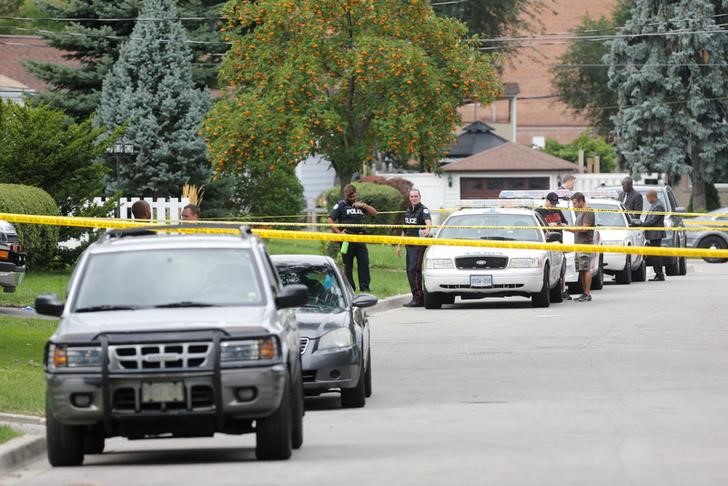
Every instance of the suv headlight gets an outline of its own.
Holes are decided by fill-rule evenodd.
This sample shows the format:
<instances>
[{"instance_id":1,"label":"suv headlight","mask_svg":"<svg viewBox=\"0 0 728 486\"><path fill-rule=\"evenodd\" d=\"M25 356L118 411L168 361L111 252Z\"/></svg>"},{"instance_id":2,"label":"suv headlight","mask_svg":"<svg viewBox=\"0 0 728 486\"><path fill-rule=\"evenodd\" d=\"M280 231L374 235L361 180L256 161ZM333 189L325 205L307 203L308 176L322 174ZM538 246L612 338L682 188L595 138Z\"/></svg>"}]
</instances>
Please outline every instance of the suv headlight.
<instances>
[{"instance_id":1,"label":"suv headlight","mask_svg":"<svg viewBox=\"0 0 728 486\"><path fill-rule=\"evenodd\" d=\"M327 349L325 350L350 347L353 343L352 332L347 328L341 328L332 331L322 336L319 340L318 349L321 350Z\"/></svg>"},{"instance_id":2,"label":"suv headlight","mask_svg":"<svg viewBox=\"0 0 728 486\"><path fill-rule=\"evenodd\" d=\"M50 344L48 351L47 365L50 370L66 368L100 368L102 365L102 348L99 346L72 346L57 344Z\"/></svg>"},{"instance_id":3,"label":"suv headlight","mask_svg":"<svg viewBox=\"0 0 728 486\"><path fill-rule=\"evenodd\" d=\"M509 266L511 268L540 268L542 265L542 258L511 258Z\"/></svg>"},{"instance_id":4,"label":"suv headlight","mask_svg":"<svg viewBox=\"0 0 728 486\"><path fill-rule=\"evenodd\" d=\"M425 269L450 269L454 268L453 260L448 258L429 258L425 260Z\"/></svg>"},{"instance_id":5,"label":"suv headlight","mask_svg":"<svg viewBox=\"0 0 728 486\"><path fill-rule=\"evenodd\" d=\"M275 337L260 338L231 341L225 341L221 343L221 362L241 362L277 360L279 357L279 350L277 341Z\"/></svg>"}]
</instances>

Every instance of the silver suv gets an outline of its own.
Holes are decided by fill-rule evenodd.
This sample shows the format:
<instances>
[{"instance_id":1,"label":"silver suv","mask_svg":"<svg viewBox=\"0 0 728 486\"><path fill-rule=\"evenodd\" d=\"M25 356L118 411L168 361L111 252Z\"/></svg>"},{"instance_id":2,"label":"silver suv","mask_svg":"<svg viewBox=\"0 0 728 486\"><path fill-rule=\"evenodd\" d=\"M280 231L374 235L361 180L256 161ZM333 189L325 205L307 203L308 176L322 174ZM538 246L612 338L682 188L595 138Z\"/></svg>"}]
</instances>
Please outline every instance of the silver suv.
<instances>
[{"instance_id":1,"label":"silver suv","mask_svg":"<svg viewBox=\"0 0 728 486\"><path fill-rule=\"evenodd\" d=\"M60 325L46 345L46 427L49 462L54 466L80 465L86 454L102 454L106 437L119 436L135 439L162 437L204 437L219 432L233 434L256 432L256 457L269 460L287 459L303 443L303 391L298 332L293 308L305 304L309 295L305 286L282 286L263 244L242 227L238 236L216 234L179 234L192 226L180 225L178 234L165 234L169 227L109 231L82 254L70 279L66 303L54 295L39 296L35 302L38 313L61 317Z\"/></svg>"}]
</instances>

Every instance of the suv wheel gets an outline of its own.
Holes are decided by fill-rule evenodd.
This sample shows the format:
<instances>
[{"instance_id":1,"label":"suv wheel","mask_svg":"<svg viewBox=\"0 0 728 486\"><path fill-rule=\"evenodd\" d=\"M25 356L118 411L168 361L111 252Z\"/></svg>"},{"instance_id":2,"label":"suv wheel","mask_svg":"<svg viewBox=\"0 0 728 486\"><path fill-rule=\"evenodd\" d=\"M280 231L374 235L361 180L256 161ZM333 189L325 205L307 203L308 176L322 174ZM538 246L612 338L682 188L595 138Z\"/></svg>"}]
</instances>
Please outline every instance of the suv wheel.
<instances>
[{"instance_id":1,"label":"suv wheel","mask_svg":"<svg viewBox=\"0 0 728 486\"><path fill-rule=\"evenodd\" d=\"M256 429L256 457L260 460L285 460L290 458L292 449L292 426L291 421L292 413L289 377L283 387L283 395L279 407L271 416L257 420Z\"/></svg>"},{"instance_id":2,"label":"suv wheel","mask_svg":"<svg viewBox=\"0 0 728 486\"><path fill-rule=\"evenodd\" d=\"M544 275L542 287L541 291L537 293L532 295L532 307L549 307L550 303L550 292L549 271L549 267L547 263L544 270Z\"/></svg>"},{"instance_id":3,"label":"suv wheel","mask_svg":"<svg viewBox=\"0 0 728 486\"><path fill-rule=\"evenodd\" d=\"M686 257L679 257L679 276L683 276L687 275L687 264Z\"/></svg>"},{"instance_id":4,"label":"suv wheel","mask_svg":"<svg viewBox=\"0 0 728 486\"><path fill-rule=\"evenodd\" d=\"M292 428L292 449L298 449L302 446L304 438L303 430L304 404L304 397L302 377L302 369L300 361L298 367L298 371L296 375L296 379L291 382L291 396Z\"/></svg>"},{"instance_id":5,"label":"suv wheel","mask_svg":"<svg viewBox=\"0 0 728 486\"><path fill-rule=\"evenodd\" d=\"M626 261L624 269L620 271L615 274L615 280L617 284L622 285L630 284L632 280L631 255L626 255Z\"/></svg>"},{"instance_id":6,"label":"suv wheel","mask_svg":"<svg viewBox=\"0 0 728 486\"><path fill-rule=\"evenodd\" d=\"M679 257L667 257L664 261L664 271L667 276L675 276L679 275Z\"/></svg>"},{"instance_id":7,"label":"suv wheel","mask_svg":"<svg viewBox=\"0 0 728 486\"><path fill-rule=\"evenodd\" d=\"M83 463L84 455L84 432L82 427L64 425L56 420L46 398L46 430L47 452L48 459L50 464L55 467L78 466Z\"/></svg>"},{"instance_id":8,"label":"suv wheel","mask_svg":"<svg viewBox=\"0 0 728 486\"><path fill-rule=\"evenodd\" d=\"M366 380L363 359L360 368L359 378L356 387L348 389L342 388L341 391L341 404L343 408L360 408L364 406L366 402L366 388L365 384Z\"/></svg>"}]
</instances>

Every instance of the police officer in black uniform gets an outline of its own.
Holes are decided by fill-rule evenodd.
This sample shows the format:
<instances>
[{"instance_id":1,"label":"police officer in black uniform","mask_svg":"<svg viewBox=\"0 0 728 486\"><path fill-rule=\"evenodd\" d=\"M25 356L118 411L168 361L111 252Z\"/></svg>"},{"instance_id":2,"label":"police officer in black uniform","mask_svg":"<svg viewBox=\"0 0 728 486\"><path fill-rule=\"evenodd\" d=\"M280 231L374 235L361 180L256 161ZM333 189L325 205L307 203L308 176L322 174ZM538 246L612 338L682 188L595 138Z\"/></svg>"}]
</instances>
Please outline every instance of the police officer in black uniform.
<instances>
[{"instance_id":1,"label":"police officer in black uniform","mask_svg":"<svg viewBox=\"0 0 728 486\"><path fill-rule=\"evenodd\" d=\"M418 237L419 236L425 237L429 236L430 226L432 223L429 209L421 203L421 195L419 190L413 188L409 194L410 205L406 211L404 221L405 226L413 226L410 228L405 228L402 232L402 236ZM404 304L405 307L420 307L424 305L423 298L422 273L422 266L423 258L426 247L415 245L406 245L406 264L408 279L413 297L409 303ZM401 245L397 245L396 252L399 258L401 255ZM428 226L424 228L420 228L420 226Z\"/></svg>"},{"instance_id":2,"label":"police officer in black uniform","mask_svg":"<svg viewBox=\"0 0 728 486\"><path fill-rule=\"evenodd\" d=\"M360 201L356 201L356 188L351 184L344 186L344 199L335 204L328 218L328 222L332 225L332 230L336 233L363 234L365 232L363 228L353 227L338 228L335 224L362 224L366 215L373 217L378 213L375 208ZM358 243L351 242L342 244L343 249L347 247L346 251L342 251L346 277L353 289L356 289L353 277L353 267L354 257L357 261L357 270L360 290L365 292L370 291L370 276L368 250L365 243Z\"/></svg>"}]
</instances>

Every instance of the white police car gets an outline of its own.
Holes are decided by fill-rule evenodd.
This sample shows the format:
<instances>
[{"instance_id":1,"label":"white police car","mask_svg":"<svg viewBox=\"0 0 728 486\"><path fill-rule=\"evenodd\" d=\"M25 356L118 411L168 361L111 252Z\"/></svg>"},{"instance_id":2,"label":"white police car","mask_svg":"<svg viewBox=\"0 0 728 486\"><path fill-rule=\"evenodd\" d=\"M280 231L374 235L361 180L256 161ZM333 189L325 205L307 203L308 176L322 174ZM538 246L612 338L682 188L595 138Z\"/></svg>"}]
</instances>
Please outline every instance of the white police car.
<instances>
[{"instance_id":1,"label":"white police car","mask_svg":"<svg viewBox=\"0 0 728 486\"><path fill-rule=\"evenodd\" d=\"M552 302L561 302L563 297L561 292L565 269L565 258L558 248L563 234L538 229L546 224L532 209L504 208L463 209L450 215L434 239L456 239L502 241L506 242L517 241L543 244L548 248L535 250L435 245L430 246L424 255L423 276L424 304L427 309L438 309L444 304L453 304L457 295L463 300L490 297L502 297L519 296L530 298L534 307L547 307ZM502 229L487 228L493 226L514 228Z\"/></svg>"}]
</instances>

